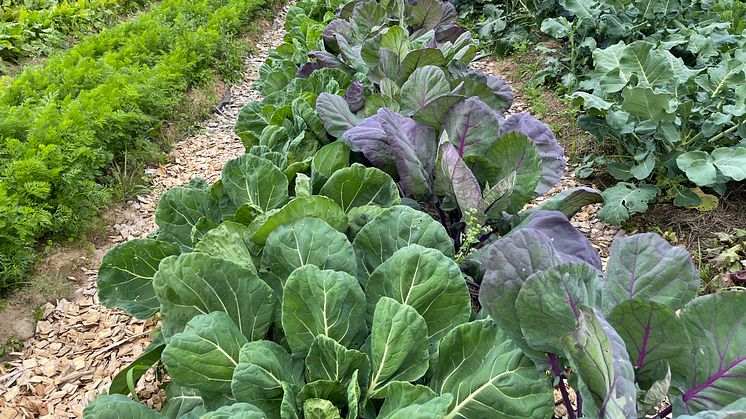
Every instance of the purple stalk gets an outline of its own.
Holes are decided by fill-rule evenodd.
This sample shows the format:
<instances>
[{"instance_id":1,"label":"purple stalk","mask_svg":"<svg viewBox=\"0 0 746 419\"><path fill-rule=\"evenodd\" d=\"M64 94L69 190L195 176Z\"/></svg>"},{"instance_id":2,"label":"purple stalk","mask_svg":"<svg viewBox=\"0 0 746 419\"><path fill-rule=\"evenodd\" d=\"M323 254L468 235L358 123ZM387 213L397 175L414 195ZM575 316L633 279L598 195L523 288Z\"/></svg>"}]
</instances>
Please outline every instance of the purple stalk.
<instances>
[{"instance_id":1,"label":"purple stalk","mask_svg":"<svg viewBox=\"0 0 746 419\"><path fill-rule=\"evenodd\" d=\"M576 392L576 397L577 413L578 417L582 417L583 416L582 411L582 398L580 393L578 392Z\"/></svg>"},{"instance_id":2,"label":"purple stalk","mask_svg":"<svg viewBox=\"0 0 746 419\"><path fill-rule=\"evenodd\" d=\"M664 418L668 416L668 415L672 413L672 405L670 405L658 413L655 417L656 418Z\"/></svg>"},{"instance_id":3,"label":"purple stalk","mask_svg":"<svg viewBox=\"0 0 746 419\"><path fill-rule=\"evenodd\" d=\"M563 401L567 411L569 419L577 419L576 414L573 408L566 388L564 384L563 374L561 369L560 369L557 356L554 354L549 353L548 356L551 365L552 371L555 376L559 378L559 386Z\"/></svg>"}]
</instances>

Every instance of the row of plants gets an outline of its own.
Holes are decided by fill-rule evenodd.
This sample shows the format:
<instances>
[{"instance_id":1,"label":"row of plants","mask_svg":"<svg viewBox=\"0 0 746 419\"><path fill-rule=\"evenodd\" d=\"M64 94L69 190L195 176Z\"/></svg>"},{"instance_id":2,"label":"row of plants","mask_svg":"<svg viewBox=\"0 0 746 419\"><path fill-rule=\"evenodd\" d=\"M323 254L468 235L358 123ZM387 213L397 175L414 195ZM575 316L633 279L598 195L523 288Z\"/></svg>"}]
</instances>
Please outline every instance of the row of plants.
<instances>
[{"instance_id":1,"label":"row of plants","mask_svg":"<svg viewBox=\"0 0 746 419\"><path fill-rule=\"evenodd\" d=\"M22 58L46 55L93 31L98 31L121 19L121 15L130 13L144 6L146 0L34 0L16 1L4 0L0 6L0 73L5 72L6 66L4 62L14 62Z\"/></svg>"},{"instance_id":2,"label":"row of plants","mask_svg":"<svg viewBox=\"0 0 746 419\"><path fill-rule=\"evenodd\" d=\"M216 75L229 79L238 75L245 47L238 37L264 1L224 0L165 0L138 17L88 38L68 51L52 56L41 66L29 67L15 77L2 79L3 88L0 92L0 239L0 292L13 288L20 280L37 254L33 248L38 238L46 236L75 236L87 225L87 220L109 201L109 194L105 187L113 162L150 161L160 155L159 131L163 123L173 118L188 89L208 81Z\"/></svg>"},{"instance_id":3,"label":"row of plants","mask_svg":"<svg viewBox=\"0 0 746 419\"><path fill-rule=\"evenodd\" d=\"M724 195L727 183L746 180L746 125L743 120L746 113L746 35L741 18L746 8L740 1L697 2L685 0L663 1L564 0L557 2L529 2L521 8L528 17L511 22L509 13L491 3L481 4L490 16L479 28L482 35L504 41L503 32L512 33L514 41L532 31L561 42L553 50L542 71L535 75L535 82L554 84L558 90L572 95L585 111L577 125L610 146L605 155L587 157L584 173L602 167L620 183L604 192L608 210L600 215L606 221L618 224L634 213L643 211L658 197L683 207L697 207L713 193ZM475 4L466 2L462 11L466 15L475 12Z\"/></svg>"},{"instance_id":4,"label":"row of plants","mask_svg":"<svg viewBox=\"0 0 746 419\"><path fill-rule=\"evenodd\" d=\"M100 301L141 318L157 317L161 325L146 352L116 376L108 392L86 408L84 417L183 418L359 418L551 417L554 411L553 388L559 387L570 417L636 418L652 411L667 397L678 417L725 417L732 412L746 412L743 293L732 291L695 298L701 281L688 253L651 233L615 240L605 272L596 249L567 219L584 205L599 201L600 193L588 188L571 189L526 210L524 205L557 183L565 163L562 150L547 127L524 113L504 118L513 96L504 81L468 69L476 50L468 32L455 25L454 7L436 0L370 0L341 3L335 0L304 0L287 13L285 42L270 54L256 85L266 97L243 108L237 127L247 153L227 163L214 185L198 180L166 192L156 210L157 233L120 245L105 256L98 279ZM167 373L165 406L158 412L133 399L137 380L154 365ZM577 402L574 406L566 385L576 390Z\"/></svg>"}]
</instances>

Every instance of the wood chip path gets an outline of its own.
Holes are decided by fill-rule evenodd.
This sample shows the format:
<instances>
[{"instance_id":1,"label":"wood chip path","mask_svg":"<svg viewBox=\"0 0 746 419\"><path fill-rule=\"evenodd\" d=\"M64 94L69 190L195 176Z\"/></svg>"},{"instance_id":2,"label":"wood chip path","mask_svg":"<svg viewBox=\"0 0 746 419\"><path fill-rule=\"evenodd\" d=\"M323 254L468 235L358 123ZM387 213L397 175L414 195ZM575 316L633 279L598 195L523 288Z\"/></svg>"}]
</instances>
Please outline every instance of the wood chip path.
<instances>
[{"instance_id":1,"label":"wood chip path","mask_svg":"<svg viewBox=\"0 0 746 419\"><path fill-rule=\"evenodd\" d=\"M151 341L150 334L155 326L153 320L139 321L116 309L109 309L99 304L95 282L98 266L83 269L87 279L72 301L62 300L46 306L41 320L37 323L35 336L24 342L24 351L12 353L9 361L0 366L0 419L31 418L81 418L84 407L98 395L106 390L115 374L142 353ZM238 112L247 102L260 99L260 93L250 88L269 49L278 45L282 40L286 6L256 46L257 54L247 57L245 74L242 84L231 87L231 100L204 125L204 132L176 144L169 154L169 163L148 169L147 174L153 175L153 187L150 193L139 196L125 207L113 209L103 218L117 221L110 224L110 244L97 250L101 255L112 246L130 239L143 237L155 229L154 210L160 196L167 189L185 184L197 176L212 182L218 179L224 163L243 153L243 147L233 131ZM607 255L609 244L615 235L624 233L595 219L596 206L583 209L572 222L592 240L603 256ZM163 393L152 370L138 382L138 396L156 409L163 404ZM553 192L578 185L571 170ZM514 109L525 110L525 103L518 95ZM491 70L488 61L485 70Z\"/></svg>"}]
</instances>

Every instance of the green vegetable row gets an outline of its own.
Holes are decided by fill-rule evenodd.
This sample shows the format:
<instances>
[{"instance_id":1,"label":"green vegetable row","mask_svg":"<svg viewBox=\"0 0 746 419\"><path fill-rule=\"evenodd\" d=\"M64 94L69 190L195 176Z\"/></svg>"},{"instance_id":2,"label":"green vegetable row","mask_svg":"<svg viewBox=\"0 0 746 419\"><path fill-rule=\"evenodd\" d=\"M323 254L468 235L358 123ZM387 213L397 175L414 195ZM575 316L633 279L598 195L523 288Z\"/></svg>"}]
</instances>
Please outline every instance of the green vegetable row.
<instances>
[{"instance_id":1,"label":"green vegetable row","mask_svg":"<svg viewBox=\"0 0 746 419\"><path fill-rule=\"evenodd\" d=\"M637 212L643 212L657 197L683 207L697 207L712 194L725 195L726 183L746 180L746 56L746 35L741 17L745 10L743 2L729 0L706 2L684 0L658 1L564 0L556 3L540 0L509 10L484 2L461 2L462 13L469 15L480 9L491 18L478 27L480 35L499 44L533 34L535 40L553 38L562 42L534 77L533 84L551 83L559 90L572 95L586 111L578 120L579 127L593 134L606 145L607 154L587 157L579 173L586 177L596 169L604 169L621 182L603 193L608 208L598 216L616 225ZM528 21L512 17L531 15Z\"/></svg>"},{"instance_id":2,"label":"green vegetable row","mask_svg":"<svg viewBox=\"0 0 746 419\"><path fill-rule=\"evenodd\" d=\"M513 93L501 80L466 71L476 51L468 33L456 25L451 5L437 1L354 0L345 4L309 0L289 9L286 38L263 66L257 85L266 98L246 105L236 126L248 152L224 165L220 180L211 185L199 179L164 193L156 211L157 233L116 247L106 255L98 275L99 297L106 306L123 308L138 318L158 317L160 326L146 352L114 377L108 392L86 408L83 417L182 418L549 418L554 412L554 387L566 380L582 401L573 405L565 392L561 398L570 418L637 418L651 413L667 397L676 416L699 418L743 414L746 403L744 310L746 293L727 292L695 299L700 281L689 253L650 233L615 240L605 268L591 243L567 219L584 204L598 201L598 192L585 188L566 191L527 211L524 204L556 183L565 165L562 151L546 126L524 114L503 118ZM159 413L137 402L135 383L153 365L166 370L166 402Z\"/></svg>"},{"instance_id":3,"label":"green vegetable row","mask_svg":"<svg viewBox=\"0 0 746 419\"><path fill-rule=\"evenodd\" d=\"M229 77L241 61L238 44L234 38L265 2L261 0L166 0L137 18L90 37L67 52L50 57L42 66L27 68L16 77L3 79L0 94L0 250L0 291L12 287L25 271L33 256L32 247L38 237L49 235L70 235L78 232L87 219L109 200L105 188L97 183L116 158L142 159L158 150L154 140L162 123L171 117L188 88L205 81L218 71Z\"/></svg>"},{"instance_id":4,"label":"green vegetable row","mask_svg":"<svg viewBox=\"0 0 746 419\"><path fill-rule=\"evenodd\" d=\"M48 54L71 41L93 31L102 29L119 19L124 15L145 6L146 0L41 0L43 1L4 3L0 9L0 73L5 72L3 61L14 61L22 58Z\"/></svg>"}]
</instances>

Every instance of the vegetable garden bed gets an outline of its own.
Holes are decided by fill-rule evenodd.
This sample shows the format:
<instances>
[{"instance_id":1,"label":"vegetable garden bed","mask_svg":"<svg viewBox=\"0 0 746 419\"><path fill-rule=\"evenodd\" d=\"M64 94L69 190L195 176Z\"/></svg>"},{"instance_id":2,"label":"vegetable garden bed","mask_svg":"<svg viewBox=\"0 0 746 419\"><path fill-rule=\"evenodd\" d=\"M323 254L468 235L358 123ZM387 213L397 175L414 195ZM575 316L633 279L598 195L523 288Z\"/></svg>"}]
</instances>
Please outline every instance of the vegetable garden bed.
<instances>
[{"instance_id":1,"label":"vegetable garden bed","mask_svg":"<svg viewBox=\"0 0 746 419\"><path fill-rule=\"evenodd\" d=\"M457 26L454 6L437 0L340 2L307 0L288 10L285 42L270 54L255 85L265 98L244 107L235 126L247 152L225 164L219 180L212 183L197 179L164 193L154 213L158 230L150 237L122 243L105 256L98 275L99 298L106 306L122 308L138 319L157 318L160 327L146 353L117 375L108 395L98 397L84 412L84 417L280 417L284 418L493 417L551 418L555 410L554 386L558 386L569 417L635 418L653 411L668 397L672 407L660 413L711 415L746 409L744 293L726 292L696 298L700 280L688 253L651 233L616 239L605 267L591 243L567 219L586 205L599 202L601 194L587 187L570 188L534 206L526 206L560 181L565 168L564 153L548 127L525 113L505 116L514 96L505 81L469 68L477 52L469 33ZM126 396L143 373L154 365L168 376L165 403L160 413ZM576 390L577 402L572 404L564 383Z\"/></svg>"},{"instance_id":2,"label":"vegetable garden bed","mask_svg":"<svg viewBox=\"0 0 746 419\"><path fill-rule=\"evenodd\" d=\"M38 67L29 67L13 78L3 78L0 93L0 241L0 293L15 288L35 260L37 240L43 237L74 237L89 226L88 220L110 201L105 185L112 182L113 165L154 160L162 152L158 141L162 125L173 118L188 89L206 82L215 76L235 77L243 49L238 37L265 2L236 0L207 1L166 0L134 19L89 37L70 50L51 57Z\"/></svg>"}]
</instances>

